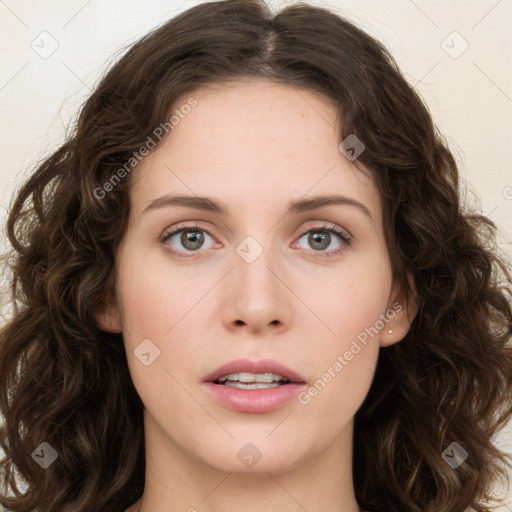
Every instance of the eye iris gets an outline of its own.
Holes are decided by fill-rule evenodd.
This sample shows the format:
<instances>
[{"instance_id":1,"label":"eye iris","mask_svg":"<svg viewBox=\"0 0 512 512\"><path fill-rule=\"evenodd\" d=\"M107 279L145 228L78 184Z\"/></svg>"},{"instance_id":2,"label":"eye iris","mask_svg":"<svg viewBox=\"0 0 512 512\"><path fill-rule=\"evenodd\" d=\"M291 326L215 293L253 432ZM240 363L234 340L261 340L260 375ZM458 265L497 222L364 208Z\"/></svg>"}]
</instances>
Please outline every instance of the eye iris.
<instances>
[{"instance_id":1,"label":"eye iris","mask_svg":"<svg viewBox=\"0 0 512 512\"><path fill-rule=\"evenodd\" d=\"M183 230L181 237L181 242L185 248L191 250L195 250L201 247L204 242L204 235L202 235L201 231L195 230Z\"/></svg>"},{"instance_id":2,"label":"eye iris","mask_svg":"<svg viewBox=\"0 0 512 512\"><path fill-rule=\"evenodd\" d=\"M323 232L315 231L310 233L308 238L308 242L312 244L313 248L316 245L314 244L318 242L320 243L320 247L315 247L318 249L324 249L328 247L330 242L330 234L327 232Z\"/></svg>"}]
</instances>

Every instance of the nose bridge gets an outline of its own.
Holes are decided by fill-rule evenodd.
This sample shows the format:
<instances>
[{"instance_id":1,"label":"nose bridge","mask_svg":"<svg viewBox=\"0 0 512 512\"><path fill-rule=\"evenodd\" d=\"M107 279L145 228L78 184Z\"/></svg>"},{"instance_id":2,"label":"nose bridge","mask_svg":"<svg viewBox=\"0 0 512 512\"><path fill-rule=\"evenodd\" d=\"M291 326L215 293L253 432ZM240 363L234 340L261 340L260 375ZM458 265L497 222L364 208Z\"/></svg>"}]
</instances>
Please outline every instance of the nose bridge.
<instances>
[{"instance_id":1,"label":"nose bridge","mask_svg":"<svg viewBox=\"0 0 512 512\"><path fill-rule=\"evenodd\" d=\"M287 323L290 307L288 293L279 276L282 267L279 262L279 252L273 241L273 237L266 234L263 228L256 233L246 236L235 248L234 268L230 280L228 294L228 319L230 323L242 321L253 329L260 329L270 324L281 323Z\"/></svg>"},{"instance_id":2,"label":"nose bridge","mask_svg":"<svg viewBox=\"0 0 512 512\"><path fill-rule=\"evenodd\" d=\"M240 283L242 289L248 292L258 293L263 292L267 293L275 291L276 285L275 268L279 266L278 261L278 255L275 247L273 247L272 237L267 235L262 231L258 234L247 235L235 248L236 255L234 272L235 286Z\"/></svg>"}]
</instances>

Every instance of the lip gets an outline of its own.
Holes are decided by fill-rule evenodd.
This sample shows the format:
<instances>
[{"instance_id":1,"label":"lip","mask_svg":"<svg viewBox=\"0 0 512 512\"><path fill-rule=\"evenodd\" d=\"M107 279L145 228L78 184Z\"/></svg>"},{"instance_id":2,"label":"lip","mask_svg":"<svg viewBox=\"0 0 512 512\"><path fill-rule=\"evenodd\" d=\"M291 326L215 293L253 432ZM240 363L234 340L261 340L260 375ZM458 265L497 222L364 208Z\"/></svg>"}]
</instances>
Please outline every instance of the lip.
<instances>
[{"instance_id":1,"label":"lip","mask_svg":"<svg viewBox=\"0 0 512 512\"><path fill-rule=\"evenodd\" d=\"M265 413L273 411L283 406L287 403L297 398L297 396L308 384L302 383L285 384L275 387L264 389L241 389L229 387L211 382L204 382L205 391L216 401L222 406L239 412L254 413Z\"/></svg>"},{"instance_id":2,"label":"lip","mask_svg":"<svg viewBox=\"0 0 512 512\"><path fill-rule=\"evenodd\" d=\"M248 359L238 359L222 365L204 378L204 388L209 395L221 405L228 408L239 412L256 413L266 413L277 409L294 399L307 384L302 376L277 361L268 359L257 361L252 361ZM291 382L279 386L265 389L240 389L214 383L223 375L243 372L258 374L263 373L274 373L287 378Z\"/></svg>"},{"instance_id":3,"label":"lip","mask_svg":"<svg viewBox=\"0 0 512 512\"><path fill-rule=\"evenodd\" d=\"M244 372L256 374L271 373L277 374L287 378L292 383L296 383L301 384L305 383L305 379L299 374L295 372L276 360L266 359L258 361L254 361L247 359L236 359L221 366L206 376L203 380L205 382L214 382L224 375Z\"/></svg>"}]
</instances>

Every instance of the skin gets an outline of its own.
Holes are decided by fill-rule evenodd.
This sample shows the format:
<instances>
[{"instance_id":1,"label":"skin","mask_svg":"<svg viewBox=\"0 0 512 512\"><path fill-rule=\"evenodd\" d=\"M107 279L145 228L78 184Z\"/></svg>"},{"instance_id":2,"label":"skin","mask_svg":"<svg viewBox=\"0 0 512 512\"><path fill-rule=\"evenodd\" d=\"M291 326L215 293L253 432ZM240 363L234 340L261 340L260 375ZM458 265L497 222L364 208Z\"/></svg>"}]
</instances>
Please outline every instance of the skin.
<instances>
[{"instance_id":1,"label":"skin","mask_svg":"<svg viewBox=\"0 0 512 512\"><path fill-rule=\"evenodd\" d=\"M129 228L117 254L117 300L97 312L98 323L106 331L123 332L130 372L135 386L145 406L146 484L140 512L196 511L202 512L278 510L284 512L358 511L351 474L353 418L370 389L380 349L403 339L416 312L414 303L392 279L390 261L384 239L380 194L371 178L360 172L339 150L337 109L318 94L266 81L243 81L197 89L193 95L198 103L173 129L170 135L137 168L131 192L132 207ZM353 359L306 405L295 399L273 412L259 414L237 412L217 404L203 389L204 376L226 362L240 357L277 359L303 376L310 386L318 380L364 329L374 325L398 300L402 307ZM224 202L230 212L227 216L182 206L169 206L142 212L153 200L168 193L207 197ZM352 205L332 205L297 214L283 215L288 201L334 192L358 201L367 207L372 218ZM203 230L204 244L194 251L194 244L183 245L179 234L163 243L159 239L172 228L197 225ZM326 247L301 232L310 229L319 236L325 223L341 228L353 238L348 246L333 233ZM263 253L250 264L240 257L235 248L249 235L261 245ZM149 339L160 349L160 356L146 367L133 353L143 339ZM245 467L236 455L248 441L256 445L263 456L253 467ZM166 246L191 257L176 257L164 250ZM181 96L174 109L186 103L190 94ZM127 510L138 511L140 500Z\"/></svg>"}]
</instances>

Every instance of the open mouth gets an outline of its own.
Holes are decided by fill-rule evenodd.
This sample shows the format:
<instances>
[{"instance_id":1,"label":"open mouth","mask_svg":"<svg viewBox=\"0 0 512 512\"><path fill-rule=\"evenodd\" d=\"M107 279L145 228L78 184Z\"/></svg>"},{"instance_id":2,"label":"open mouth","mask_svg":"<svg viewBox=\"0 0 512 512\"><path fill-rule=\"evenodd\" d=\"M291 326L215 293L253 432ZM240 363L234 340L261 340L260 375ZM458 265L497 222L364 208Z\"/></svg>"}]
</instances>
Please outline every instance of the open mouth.
<instances>
[{"instance_id":1,"label":"open mouth","mask_svg":"<svg viewBox=\"0 0 512 512\"><path fill-rule=\"evenodd\" d=\"M255 374L251 373L243 372L241 373L228 374L222 376L214 382L216 384L239 389L267 389L293 383L289 379L280 375L272 373Z\"/></svg>"},{"instance_id":2,"label":"open mouth","mask_svg":"<svg viewBox=\"0 0 512 512\"><path fill-rule=\"evenodd\" d=\"M217 402L224 407L238 412L262 414L276 410L295 399L300 390L306 385L304 378L299 374L278 361L270 359L255 361L241 358L229 362L221 366L204 377L205 391Z\"/></svg>"}]
</instances>

